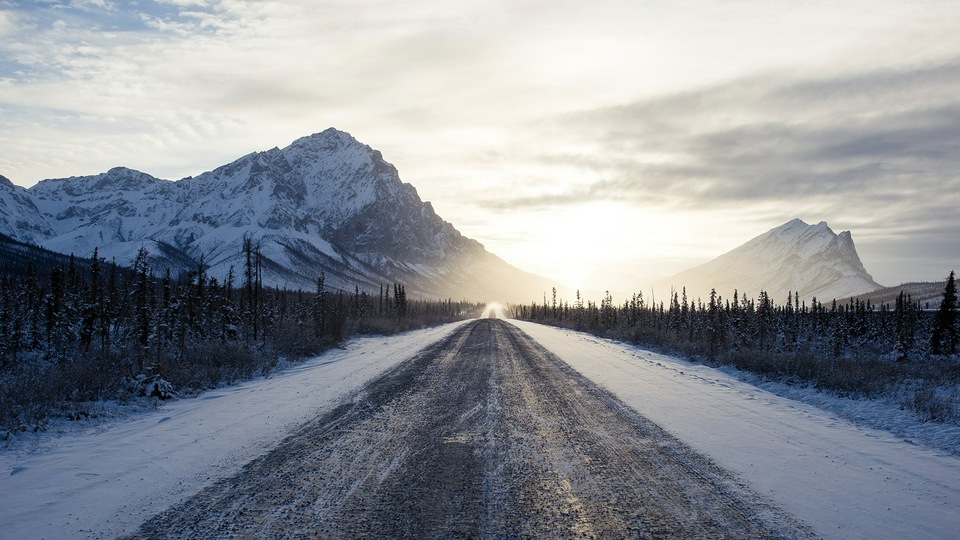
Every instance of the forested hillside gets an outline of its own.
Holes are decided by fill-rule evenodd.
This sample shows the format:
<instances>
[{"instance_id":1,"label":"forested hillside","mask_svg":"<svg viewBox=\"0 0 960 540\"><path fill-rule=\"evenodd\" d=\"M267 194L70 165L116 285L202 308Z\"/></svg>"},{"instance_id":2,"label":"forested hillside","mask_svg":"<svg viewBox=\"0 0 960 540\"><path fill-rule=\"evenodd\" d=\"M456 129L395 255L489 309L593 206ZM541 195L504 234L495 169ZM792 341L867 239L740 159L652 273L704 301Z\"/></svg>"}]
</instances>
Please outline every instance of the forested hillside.
<instances>
[{"instance_id":1,"label":"forested hillside","mask_svg":"<svg viewBox=\"0 0 960 540\"><path fill-rule=\"evenodd\" d=\"M38 246L16 240L0 233L0 276L17 276L26 275L32 267L32 273L47 276L57 266L64 268L68 267L72 264L77 269L85 271L89 269L91 260L74 257L51 251Z\"/></svg>"}]
</instances>

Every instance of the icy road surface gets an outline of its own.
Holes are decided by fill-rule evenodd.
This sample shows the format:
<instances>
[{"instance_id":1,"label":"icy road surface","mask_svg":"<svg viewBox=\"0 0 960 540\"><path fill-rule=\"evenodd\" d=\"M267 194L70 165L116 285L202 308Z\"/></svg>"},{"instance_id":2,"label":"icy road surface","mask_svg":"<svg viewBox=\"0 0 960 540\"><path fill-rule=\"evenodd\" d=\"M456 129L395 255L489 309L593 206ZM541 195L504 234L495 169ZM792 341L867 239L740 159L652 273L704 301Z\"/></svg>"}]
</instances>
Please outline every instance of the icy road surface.
<instances>
[{"instance_id":1,"label":"icy road surface","mask_svg":"<svg viewBox=\"0 0 960 540\"><path fill-rule=\"evenodd\" d=\"M235 474L245 463L264 454L303 423L335 407L345 397L384 370L410 358L466 322L462 322L389 337L361 338L267 378L206 392L199 397L175 401L137 419L103 427L94 433L51 438L40 450L0 453L0 539L40 539L112 538L134 530L149 517L190 496L217 479Z\"/></svg>"},{"instance_id":2,"label":"icy road surface","mask_svg":"<svg viewBox=\"0 0 960 540\"><path fill-rule=\"evenodd\" d=\"M710 367L577 332L519 321L510 321L581 374L615 394L619 399L687 444L706 455L828 539L960 539L960 458L908 442L881 431L857 426L821 409L769 393Z\"/></svg>"},{"instance_id":3,"label":"icy road surface","mask_svg":"<svg viewBox=\"0 0 960 540\"><path fill-rule=\"evenodd\" d=\"M362 338L271 377L165 404L158 411L82 434L43 437L41 448L0 451L0 538L112 538L122 534L146 533L168 523L170 533L192 538L235 529L236 537L255 537L298 516L342 516L316 526L342 530L401 531L422 527L491 531L517 526L514 536L545 526L558 537L565 531L600 534L641 523L631 534L672 536L678 527L705 535L804 535L776 506L826 538L960 538L960 459L906 442L887 433L858 427L809 405L782 398L707 367L580 333L508 320L536 341L502 329L502 323L467 322L390 337ZM299 470L284 469L282 451L305 453L347 471L323 488L307 483L289 492L289 483L328 475L306 459ZM288 482L288 491L262 492L263 512L246 512L256 482ZM199 532L190 533L183 514L217 507L219 514L197 515ZM337 499L308 500L321 489L351 494ZM473 363L460 364L448 349L460 343ZM250 470L278 465L274 479L250 476ZM497 507L513 509L496 518L467 512ZM349 476L379 461L387 464L371 475ZM481 360L493 348L512 352L497 361ZM405 518L427 509L433 517L416 524ZM389 508L376 516L365 510L367 503ZM389 395L390 380L411 383ZM491 338L472 340L484 323ZM311 437L324 448L296 447ZM527 355L541 346L557 356ZM446 389L434 384L454 374ZM340 418L325 434L315 430ZM520 521L518 514L537 509Z\"/></svg>"},{"instance_id":4,"label":"icy road surface","mask_svg":"<svg viewBox=\"0 0 960 540\"><path fill-rule=\"evenodd\" d=\"M338 408L306 424L269 453L247 465L239 474L220 481L147 522L134 536L146 538L295 538L629 538L807 538L813 534L717 467L551 355L517 327L498 319L481 319L461 327L414 359L387 371Z\"/></svg>"}]
</instances>

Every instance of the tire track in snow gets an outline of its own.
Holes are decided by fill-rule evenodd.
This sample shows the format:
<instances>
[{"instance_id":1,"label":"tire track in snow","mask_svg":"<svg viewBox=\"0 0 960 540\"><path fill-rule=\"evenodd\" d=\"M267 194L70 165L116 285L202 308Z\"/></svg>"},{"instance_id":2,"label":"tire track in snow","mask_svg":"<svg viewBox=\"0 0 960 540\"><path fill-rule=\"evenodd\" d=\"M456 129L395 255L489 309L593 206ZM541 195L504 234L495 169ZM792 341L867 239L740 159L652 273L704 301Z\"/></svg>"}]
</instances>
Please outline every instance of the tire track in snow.
<instances>
[{"instance_id":1,"label":"tire track in snow","mask_svg":"<svg viewBox=\"0 0 960 540\"><path fill-rule=\"evenodd\" d=\"M515 326L499 320L482 319L462 327L412 359L389 370L331 412L309 422L270 453L246 465L238 475L223 480L145 523L134 537L328 538L436 538L459 537L500 538L666 538L812 537L810 532L716 466L551 355Z\"/></svg>"}]
</instances>

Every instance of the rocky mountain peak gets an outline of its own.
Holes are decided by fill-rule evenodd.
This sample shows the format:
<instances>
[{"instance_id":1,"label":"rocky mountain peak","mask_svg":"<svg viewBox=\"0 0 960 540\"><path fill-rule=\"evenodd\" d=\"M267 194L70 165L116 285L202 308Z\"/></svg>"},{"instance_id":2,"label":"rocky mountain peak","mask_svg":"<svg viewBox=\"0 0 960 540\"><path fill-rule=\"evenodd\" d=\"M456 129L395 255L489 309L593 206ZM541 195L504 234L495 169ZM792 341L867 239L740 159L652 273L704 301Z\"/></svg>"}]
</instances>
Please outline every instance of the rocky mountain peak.
<instances>
[{"instance_id":1,"label":"rocky mountain peak","mask_svg":"<svg viewBox=\"0 0 960 540\"><path fill-rule=\"evenodd\" d=\"M360 142L347 132L340 131L334 128L328 128L326 130L296 139L283 150L288 151L306 151L318 155L325 155L330 156L341 153L373 154L375 150Z\"/></svg>"},{"instance_id":2,"label":"rocky mountain peak","mask_svg":"<svg viewBox=\"0 0 960 540\"><path fill-rule=\"evenodd\" d=\"M27 218L0 220L0 232L39 243L49 249L88 257L96 247L102 257L131 262L141 247L147 247L156 268L169 267L174 273L194 270L201 257L211 276L222 276L244 266L243 247L250 240L260 246L265 284L293 288L313 289L321 272L326 273L328 286L378 290L381 283L404 282L410 293L480 299L517 300L521 289L540 291L550 288L538 277L523 273L485 251L479 243L464 237L420 199L412 185L401 182L397 169L378 152L346 133L332 128L298 139L285 147L250 153L216 169L172 183L129 168L117 167L97 175L43 181L9 201Z\"/></svg>"},{"instance_id":3,"label":"rocky mountain peak","mask_svg":"<svg viewBox=\"0 0 960 540\"><path fill-rule=\"evenodd\" d=\"M815 296L821 301L858 295L880 288L865 269L858 255L850 231L835 234L824 220L811 226L800 219L793 219L700 266L677 274L658 283L656 287L678 289L686 287L690 296L705 298L712 288L729 299L734 290L754 298L763 289L777 302L784 302L790 292L799 293L802 298L809 299Z\"/></svg>"}]
</instances>

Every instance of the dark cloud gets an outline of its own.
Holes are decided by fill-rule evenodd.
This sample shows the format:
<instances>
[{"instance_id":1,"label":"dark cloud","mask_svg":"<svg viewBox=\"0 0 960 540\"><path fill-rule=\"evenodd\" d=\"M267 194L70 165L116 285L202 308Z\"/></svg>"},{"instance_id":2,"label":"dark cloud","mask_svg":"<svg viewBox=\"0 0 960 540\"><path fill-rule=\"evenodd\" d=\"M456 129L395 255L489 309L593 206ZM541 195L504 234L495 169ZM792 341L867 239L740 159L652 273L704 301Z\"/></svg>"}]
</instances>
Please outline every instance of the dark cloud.
<instances>
[{"instance_id":1,"label":"dark cloud","mask_svg":"<svg viewBox=\"0 0 960 540\"><path fill-rule=\"evenodd\" d=\"M891 70L811 81L746 80L722 86L562 117L542 126L571 135L567 146L600 147L590 154L544 154L537 159L540 165L576 167L598 179L589 186L541 197L530 196L484 204L488 207L507 208L536 207L593 200L643 201L664 200L681 207L710 207L734 202L804 200L825 205L844 204L883 207L899 202L898 212L956 208L960 195L960 96L960 60L911 70Z\"/></svg>"}]
</instances>

